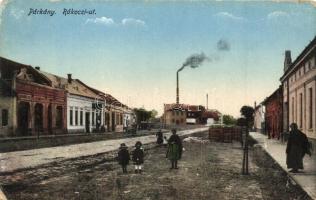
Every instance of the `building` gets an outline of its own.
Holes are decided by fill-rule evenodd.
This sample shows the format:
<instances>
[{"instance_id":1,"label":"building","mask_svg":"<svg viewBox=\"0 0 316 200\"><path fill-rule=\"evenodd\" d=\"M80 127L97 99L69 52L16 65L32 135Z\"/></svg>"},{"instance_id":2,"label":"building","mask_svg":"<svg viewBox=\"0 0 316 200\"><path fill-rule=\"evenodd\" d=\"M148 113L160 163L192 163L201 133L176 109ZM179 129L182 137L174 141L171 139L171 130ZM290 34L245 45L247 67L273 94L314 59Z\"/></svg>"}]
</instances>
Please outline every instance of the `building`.
<instances>
[{"instance_id":1,"label":"building","mask_svg":"<svg viewBox=\"0 0 316 200\"><path fill-rule=\"evenodd\" d=\"M201 119L201 123L204 124L210 125L219 124L223 124L223 120L222 115L219 111L215 109L210 109L212 110L205 110L202 114Z\"/></svg>"},{"instance_id":2,"label":"building","mask_svg":"<svg viewBox=\"0 0 316 200\"><path fill-rule=\"evenodd\" d=\"M107 104L106 109L106 119L105 123L108 131L122 132L123 131L128 127L130 127L134 124L136 123L136 117L132 109L122 103L110 94L106 94L105 96Z\"/></svg>"},{"instance_id":3,"label":"building","mask_svg":"<svg viewBox=\"0 0 316 200\"><path fill-rule=\"evenodd\" d=\"M162 119L164 124L167 125L185 125L187 122L187 116L186 105L182 104L164 104L164 113Z\"/></svg>"},{"instance_id":4,"label":"building","mask_svg":"<svg viewBox=\"0 0 316 200\"><path fill-rule=\"evenodd\" d=\"M221 123L221 113L215 109L211 110L207 110L204 106L200 105L178 104L164 104L164 113L162 117L162 120L164 124L169 125L175 125L196 124L208 124Z\"/></svg>"},{"instance_id":5,"label":"building","mask_svg":"<svg viewBox=\"0 0 316 200\"><path fill-rule=\"evenodd\" d=\"M260 104L258 105L257 106L255 102L254 111L254 128L256 132L266 133L265 132L265 109L264 105Z\"/></svg>"},{"instance_id":6,"label":"building","mask_svg":"<svg viewBox=\"0 0 316 200\"><path fill-rule=\"evenodd\" d=\"M187 116L186 119L186 123L189 124L201 124L202 122L202 114L205 110L205 107L197 105L186 105L183 107L186 111Z\"/></svg>"},{"instance_id":7,"label":"building","mask_svg":"<svg viewBox=\"0 0 316 200\"><path fill-rule=\"evenodd\" d=\"M281 86L276 90L268 97L264 100L263 104L265 107L265 131L269 138L275 138L280 139L281 134L283 131L283 113L282 109L283 101L283 91Z\"/></svg>"},{"instance_id":8,"label":"building","mask_svg":"<svg viewBox=\"0 0 316 200\"><path fill-rule=\"evenodd\" d=\"M19 63L0 57L0 64L1 94L0 98L1 120L0 136L27 136L32 135L55 134L63 133L66 129L66 109L67 103L65 90L52 87L52 82L46 77L30 66Z\"/></svg>"},{"instance_id":9,"label":"building","mask_svg":"<svg viewBox=\"0 0 316 200\"><path fill-rule=\"evenodd\" d=\"M284 73L280 80L282 84L283 90L283 131L289 131L289 125L294 122L298 124L299 129L305 133L309 138L316 139L316 36L297 57L292 63L291 52L289 51L285 51L284 69Z\"/></svg>"},{"instance_id":10,"label":"building","mask_svg":"<svg viewBox=\"0 0 316 200\"><path fill-rule=\"evenodd\" d=\"M43 71L38 67L36 67L36 70L51 81L52 87L60 89L65 91L67 96L67 133L83 133L100 132L101 130L105 130L104 124L105 112L105 101L103 97L105 94L99 91L88 86L78 79L73 79L71 74L67 74L67 78L65 78L52 74Z\"/></svg>"}]
</instances>

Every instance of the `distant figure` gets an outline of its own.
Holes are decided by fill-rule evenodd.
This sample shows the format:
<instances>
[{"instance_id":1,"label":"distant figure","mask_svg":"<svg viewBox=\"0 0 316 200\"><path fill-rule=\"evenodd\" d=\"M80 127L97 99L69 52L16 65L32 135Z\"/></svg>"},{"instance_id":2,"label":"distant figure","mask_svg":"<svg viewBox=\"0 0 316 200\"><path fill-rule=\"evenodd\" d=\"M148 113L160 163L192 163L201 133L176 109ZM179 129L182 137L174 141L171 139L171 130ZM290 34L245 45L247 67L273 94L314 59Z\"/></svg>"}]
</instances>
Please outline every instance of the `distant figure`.
<instances>
[{"instance_id":1,"label":"distant figure","mask_svg":"<svg viewBox=\"0 0 316 200\"><path fill-rule=\"evenodd\" d=\"M124 144L126 143L122 143L120 146L118 154L118 161L119 163L122 167L123 173L127 173L127 166L129 163L130 157L129 152L126 145Z\"/></svg>"},{"instance_id":2,"label":"distant figure","mask_svg":"<svg viewBox=\"0 0 316 200\"><path fill-rule=\"evenodd\" d=\"M157 144L159 145L163 144L163 134L160 129L159 130L156 134L157 140Z\"/></svg>"},{"instance_id":3,"label":"distant figure","mask_svg":"<svg viewBox=\"0 0 316 200\"><path fill-rule=\"evenodd\" d=\"M141 175L142 171L142 165L144 162L144 151L142 147L142 143L139 141L137 141L135 145L136 149L133 152L132 160L133 160L135 167L135 173L140 173Z\"/></svg>"},{"instance_id":4,"label":"distant figure","mask_svg":"<svg viewBox=\"0 0 316 200\"><path fill-rule=\"evenodd\" d=\"M178 169L177 162L181 159L182 153L182 143L180 137L176 134L176 130L174 129L172 130L172 134L170 137L168 141L168 146L167 153L166 157L171 161L171 165L172 165L170 169Z\"/></svg>"},{"instance_id":5,"label":"distant figure","mask_svg":"<svg viewBox=\"0 0 316 200\"><path fill-rule=\"evenodd\" d=\"M303 169L303 158L305 154L309 154L311 157L311 153L309 147L309 143L307 138L306 135L299 130L296 123L292 123L290 126L291 130L289 136L287 144L286 153L287 155L286 160L287 168L292 169L290 172L297 173L299 169Z\"/></svg>"}]
</instances>

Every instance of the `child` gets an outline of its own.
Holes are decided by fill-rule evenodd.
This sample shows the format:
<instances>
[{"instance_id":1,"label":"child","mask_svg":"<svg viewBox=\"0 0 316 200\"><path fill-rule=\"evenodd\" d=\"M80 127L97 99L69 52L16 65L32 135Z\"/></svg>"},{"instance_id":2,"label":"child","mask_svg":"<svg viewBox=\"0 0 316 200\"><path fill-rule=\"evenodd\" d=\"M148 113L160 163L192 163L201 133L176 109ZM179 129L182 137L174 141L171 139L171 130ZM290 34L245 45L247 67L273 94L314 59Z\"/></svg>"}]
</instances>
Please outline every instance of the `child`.
<instances>
[{"instance_id":1,"label":"child","mask_svg":"<svg viewBox=\"0 0 316 200\"><path fill-rule=\"evenodd\" d=\"M139 141L137 141L135 145L136 149L133 152L133 157L132 157L135 167L135 173L142 173L142 165L144 162L144 152L142 147L142 143Z\"/></svg>"},{"instance_id":2,"label":"child","mask_svg":"<svg viewBox=\"0 0 316 200\"><path fill-rule=\"evenodd\" d=\"M118 154L118 161L119 163L122 167L123 173L127 173L127 166L129 163L130 157L129 152L126 145L124 144L126 143L122 143L120 146Z\"/></svg>"}]
</instances>

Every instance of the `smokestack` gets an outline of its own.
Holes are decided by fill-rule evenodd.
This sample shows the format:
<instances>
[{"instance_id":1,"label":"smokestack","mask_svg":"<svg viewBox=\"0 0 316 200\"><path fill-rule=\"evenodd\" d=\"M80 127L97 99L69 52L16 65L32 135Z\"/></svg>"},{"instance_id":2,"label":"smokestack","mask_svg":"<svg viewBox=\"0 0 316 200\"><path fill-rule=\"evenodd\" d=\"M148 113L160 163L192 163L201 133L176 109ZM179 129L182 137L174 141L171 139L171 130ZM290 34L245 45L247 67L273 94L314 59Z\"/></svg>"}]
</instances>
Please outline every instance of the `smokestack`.
<instances>
[{"instance_id":1,"label":"smokestack","mask_svg":"<svg viewBox=\"0 0 316 200\"><path fill-rule=\"evenodd\" d=\"M71 83L72 81L72 74L67 74L68 78L68 83Z\"/></svg>"},{"instance_id":2,"label":"smokestack","mask_svg":"<svg viewBox=\"0 0 316 200\"><path fill-rule=\"evenodd\" d=\"M208 111L208 92L206 95L206 108Z\"/></svg>"},{"instance_id":3,"label":"smokestack","mask_svg":"<svg viewBox=\"0 0 316 200\"><path fill-rule=\"evenodd\" d=\"M41 69L39 68L41 67L37 66L34 68L39 71Z\"/></svg>"},{"instance_id":4,"label":"smokestack","mask_svg":"<svg viewBox=\"0 0 316 200\"><path fill-rule=\"evenodd\" d=\"M176 91L176 103L179 104L179 71L177 71L177 74L176 79L177 83L175 84L177 84Z\"/></svg>"},{"instance_id":5,"label":"smokestack","mask_svg":"<svg viewBox=\"0 0 316 200\"><path fill-rule=\"evenodd\" d=\"M285 52L284 67L284 72L289 68L292 63L291 56L291 51L290 50L286 50Z\"/></svg>"}]
</instances>

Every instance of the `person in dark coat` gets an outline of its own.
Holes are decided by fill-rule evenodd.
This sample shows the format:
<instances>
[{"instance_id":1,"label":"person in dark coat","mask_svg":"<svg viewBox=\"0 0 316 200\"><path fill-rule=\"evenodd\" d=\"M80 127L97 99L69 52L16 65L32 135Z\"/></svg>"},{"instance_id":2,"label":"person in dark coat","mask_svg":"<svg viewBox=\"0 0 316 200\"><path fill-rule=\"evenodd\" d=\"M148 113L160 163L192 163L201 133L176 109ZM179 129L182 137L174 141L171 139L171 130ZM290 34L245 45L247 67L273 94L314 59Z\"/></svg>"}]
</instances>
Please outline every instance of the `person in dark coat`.
<instances>
[{"instance_id":1,"label":"person in dark coat","mask_svg":"<svg viewBox=\"0 0 316 200\"><path fill-rule=\"evenodd\" d=\"M133 160L135 167L135 173L142 173L142 165L144 162L144 151L142 147L142 143L139 141L137 141L135 145L135 150L133 152L132 160Z\"/></svg>"},{"instance_id":2,"label":"person in dark coat","mask_svg":"<svg viewBox=\"0 0 316 200\"><path fill-rule=\"evenodd\" d=\"M299 169L303 169L303 158L305 154L307 154L311 155L311 153L309 150L309 143L307 138L306 135L299 130L296 123L292 123L290 126L291 130L289 136L287 144L286 153L287 156L286 159L287 168L292 169L290 172L297 173Z\"/></svg>"},{"instance_id":3,"label":"person in dark coat","mask_svg":"<svg viewBox=\"0 0 316 200\"><path fill-rule=\"evenodd\" d=\"M180 138L176 133L176 129L174 129L172 130L172 134L170 137L168 141L168 146L167 153L166 157L171 161L171 165L172 165L170 169L178 169L177 162L178 164L178 160L180 160L182 155L182 143Z\"/></svg>"},{"instance_id":4,"label":"person in dark coat","mask_svg":"<svg viewBox=\"0 0 316 200\"><path fill-rule=\"evenodd\" d=\"M160 129L156 134L157 140L157 144L159 145L163 144L163 134Z\"/></svg>"},{"instance_id":5,"label":"person in dark coat","mask_svg":"<svg viewBox=\"0 0 316 200\"><path fill-rule=\"evenodd\" d=\"M127 166L129 163L130 157L129 152L126 145L124 144L126 143L122 143L120 146L118 154L118 161L119 163L122 167L123 173L127 173Z\"/></svg>"}]
</instances>

